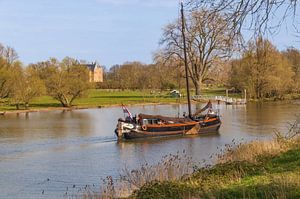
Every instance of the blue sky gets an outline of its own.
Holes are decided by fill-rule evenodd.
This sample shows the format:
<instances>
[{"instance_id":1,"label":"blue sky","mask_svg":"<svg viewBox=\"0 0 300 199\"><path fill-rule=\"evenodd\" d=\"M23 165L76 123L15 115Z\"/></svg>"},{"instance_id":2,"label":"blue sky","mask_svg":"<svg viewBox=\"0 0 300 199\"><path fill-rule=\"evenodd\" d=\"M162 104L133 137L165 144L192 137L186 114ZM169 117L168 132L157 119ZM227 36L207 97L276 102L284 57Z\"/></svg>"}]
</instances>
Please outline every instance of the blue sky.
<instances>
[{"instance_id":1,"label":"blue sky","mask_svg":"<svg viewBox=\"0 0 300 199\"><path fill-rule=\"evenodd\" d=\"M179 0L0 0L0 42L15 48L19 55L21 61L26 64L48 59L50 57L62 58L68 56L83 60L92 61L96 60L102 65L109 67L115 64L120 64L126 61L140 61L144 63L151 63L153 54L159 47L158 43L162 34L162 28L167 24L177 18L179 14ZM292 45L300 48L299 42L291 34L287 34L287 30L282 30L280 34L272 38L277 46L282 49Z\"/></svg>"}]
</instances>

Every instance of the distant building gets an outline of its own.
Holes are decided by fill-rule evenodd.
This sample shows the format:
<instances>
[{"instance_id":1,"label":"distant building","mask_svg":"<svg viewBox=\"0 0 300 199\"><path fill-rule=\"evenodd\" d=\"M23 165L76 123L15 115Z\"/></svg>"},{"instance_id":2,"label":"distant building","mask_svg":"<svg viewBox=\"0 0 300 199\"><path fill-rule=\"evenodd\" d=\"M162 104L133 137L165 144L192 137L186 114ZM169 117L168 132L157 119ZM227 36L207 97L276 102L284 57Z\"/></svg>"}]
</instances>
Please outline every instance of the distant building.
<instances>
[{"instance_id":1,"label":"distant building","mask_svg":"<svg viewBox=\"0 0 300 199\"><path fill-rule=\"evenodd\" d=\"M89 64L85 64L85 66L87 66L89 70L89 81L92 82L97 82L95 83L103 82L103 68L99 66L96 62Z\"/></svg>"}]
</instances>

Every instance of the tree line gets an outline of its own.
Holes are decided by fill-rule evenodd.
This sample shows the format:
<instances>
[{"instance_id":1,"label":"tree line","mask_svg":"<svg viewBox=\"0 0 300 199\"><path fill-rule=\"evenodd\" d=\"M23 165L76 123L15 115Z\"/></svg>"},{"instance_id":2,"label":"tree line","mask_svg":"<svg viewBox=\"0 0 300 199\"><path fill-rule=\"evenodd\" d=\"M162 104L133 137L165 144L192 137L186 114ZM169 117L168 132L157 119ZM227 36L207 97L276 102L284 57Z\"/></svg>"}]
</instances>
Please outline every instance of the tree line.
<instances>
[{"instance_id":1,"label":"tree line","mask_svg":"<svg viewBox=\"0 0 300 199\"><path fill-rule=\"evenodd\" d=\"M148 89L158 89L162 90L178 88L185 83L183 78L182 80L182 74L181 65L169 64L158 63L150 64L144 64L140 62L127 62L120 65L115 65L111 67L108 71L105 71L104 78L104 83L99 84L99 88L110 89L122 89L120 90L131 89L135 90L137 89L141 90Z\"/></svg>"},{"instance_id":2,"label":"tree line","mask_svg":"<svg viewBox=\"0 0 300 199\"><path fill-rule=\"evenodd\" d=\"M220 61L209 70L207 71L206 78L201 81L201 85L208 84L221 85L230 88L235 88L235 90L241 92L246 88L249 98L258 99L273 97L283 99L285 94L294 93L300 93L300 50L291 47L281 52L268 40L260 37L258 39L250 41L244 49L239 58L234 58ZM10 47L3 47L1 44L0 65L0 99L6 99L18 109L22 106L27 109L33 98L44 95L48 95L59 101L65 107L70 107L76 98L86 95L88 90L94 86L89 81L89 70L75 59L67 57L60 61L54 58L41 62L30 64L26 67L17 59L18 57L14 49ZM182 60L179 58L165 59L165 54L161 53L157 53L153 64L143 64L139 62L127 62L123 64L113 66L104 72L104 82L99 84L97 88L108 89L137 89L141 90L150 89L152 90L181 89L185 88L185 74ZM192 82L191 87L195 86Z\"/></svg>"},{"instance_id":3,"label":"tree line","mask_svg":"<svg viewBox=\"0 0 300 199\"><path fill-rule=\"evenodd\" d=\"M240 93L246 89L249 97L255 99L269 98L273 97L283 99L285 94L296 93L300 93L300 52L297 48L290 47L285 50L280 52L269 40L259 37L258 39L250 41L239 56L239 58L233 58L222 61L212 67L212 69L207 71L206 78L202 78L200 85L209 84L221 85L229 88L233 88ZM121 65L115 65L105 72L105 78L104 83L100 85L101 88L118 89L161 89L159 90L185 88L184 73L183 63L181 58L170 60L165 60L163 55L156 56L155 63L149 65L138 62L128 62Z\"/></svg>"}]
</instances>

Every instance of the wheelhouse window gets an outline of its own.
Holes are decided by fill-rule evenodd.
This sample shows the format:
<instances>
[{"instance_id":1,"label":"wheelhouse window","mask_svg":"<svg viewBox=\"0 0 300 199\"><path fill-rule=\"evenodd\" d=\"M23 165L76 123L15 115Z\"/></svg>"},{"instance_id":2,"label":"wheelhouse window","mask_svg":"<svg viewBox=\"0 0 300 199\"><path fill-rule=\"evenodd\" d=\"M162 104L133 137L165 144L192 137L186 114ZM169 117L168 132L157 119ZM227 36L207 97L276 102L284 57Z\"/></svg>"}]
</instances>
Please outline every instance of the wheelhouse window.
<instances>
[{"instance_id":1,"label":"wheelhouse window","mask_svg":"<svg viewBox=\"0 0 300 199\"><path fill-rule=\"evenodd\" d=\"M148 124L148 120L147 119L143 119L142 122L143 125L147 125Z\"/></svg>"},{"instance_id":2,"label":"wheelhouse window","mask_svg":"<svg viewBox=\"0 0 300 199\"><path fill-rule=\"evenodd\" d=\"M153 124L159 124L159 121L161 120L157 119L143 119L142 121L142 125Z\"/></svg>"}]
</instances>

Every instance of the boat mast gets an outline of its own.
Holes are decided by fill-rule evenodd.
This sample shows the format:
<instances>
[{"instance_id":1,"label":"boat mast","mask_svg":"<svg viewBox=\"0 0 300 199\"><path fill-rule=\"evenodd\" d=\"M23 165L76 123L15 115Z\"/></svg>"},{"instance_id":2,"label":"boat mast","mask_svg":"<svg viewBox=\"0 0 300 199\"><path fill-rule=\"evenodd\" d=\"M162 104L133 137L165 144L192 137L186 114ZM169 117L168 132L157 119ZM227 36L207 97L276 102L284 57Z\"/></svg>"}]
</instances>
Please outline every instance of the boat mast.
<instances>
[{"instance_id":1,"label":"boat mast","mask_svg":"<svg viewBox=\"0 0 300 199\"><path fill-rule=\"evenodd\" d=\"M191 106L190 93L189 88L188 71L187 54L186 50L186 46L185 31L185 23L184 16L183 3L181 0L181 13L182 29L183 46L184 54L184 62L185 66L186 82L187 91L188 103L188 108L189 116L188 114L189 118L193 117L191 115Z\"/></svg>"}]
</instances>

